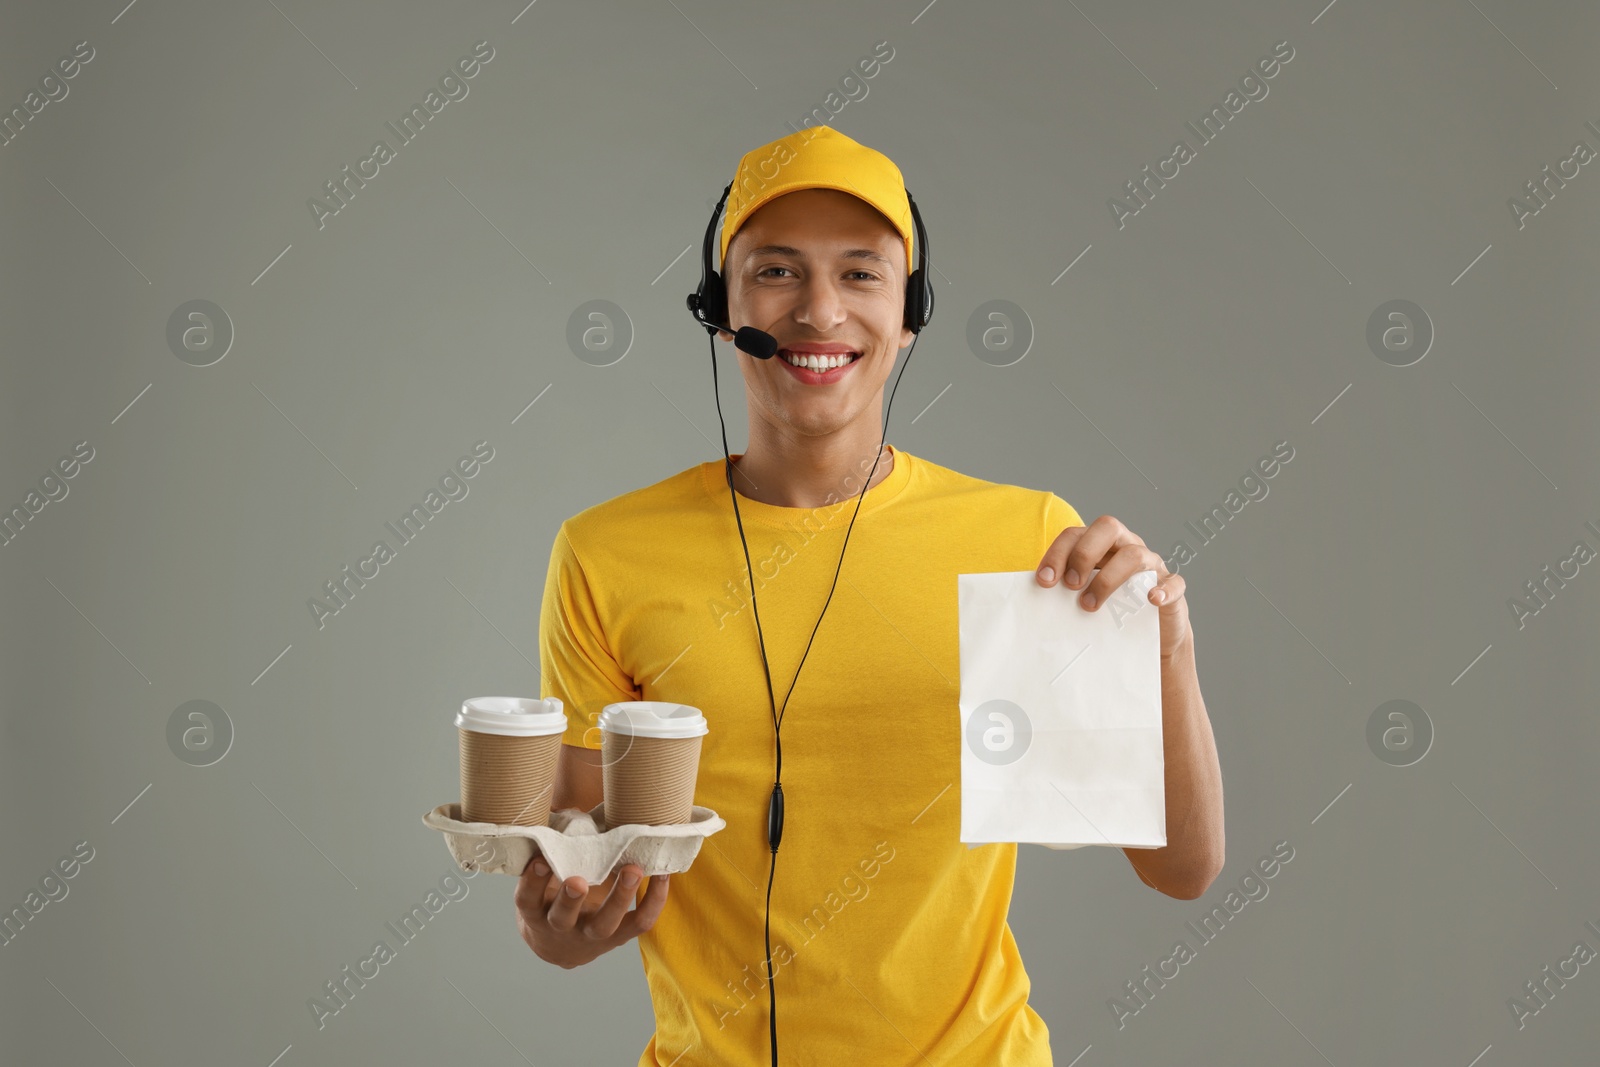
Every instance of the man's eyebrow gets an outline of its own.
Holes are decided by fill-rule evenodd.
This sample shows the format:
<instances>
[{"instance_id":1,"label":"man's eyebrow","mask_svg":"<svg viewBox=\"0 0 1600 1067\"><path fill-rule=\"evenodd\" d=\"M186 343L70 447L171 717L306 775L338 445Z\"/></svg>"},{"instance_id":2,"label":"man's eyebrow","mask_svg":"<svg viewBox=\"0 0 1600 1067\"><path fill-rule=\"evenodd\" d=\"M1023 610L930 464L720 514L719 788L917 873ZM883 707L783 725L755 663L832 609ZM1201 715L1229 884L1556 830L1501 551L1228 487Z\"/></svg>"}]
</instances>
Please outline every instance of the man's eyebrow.
<instances>
[{"instance_id":1,"label":"man's eyebrow","mask_svg":"<svg viewBox=\"0 0 1600 1067\"><path fill-rule=\"evenodd\" d=\"M800 258L805 258L801 251L791 246L779 245L765 245L750 250L747 254L747 258L754 258L765 255L782 255ZM862 248L848 250L842 253L840 258L851 259L861 259L879 262L887 266L892 262L881 253L875 250Z\"/></svg>"}]
</instances>

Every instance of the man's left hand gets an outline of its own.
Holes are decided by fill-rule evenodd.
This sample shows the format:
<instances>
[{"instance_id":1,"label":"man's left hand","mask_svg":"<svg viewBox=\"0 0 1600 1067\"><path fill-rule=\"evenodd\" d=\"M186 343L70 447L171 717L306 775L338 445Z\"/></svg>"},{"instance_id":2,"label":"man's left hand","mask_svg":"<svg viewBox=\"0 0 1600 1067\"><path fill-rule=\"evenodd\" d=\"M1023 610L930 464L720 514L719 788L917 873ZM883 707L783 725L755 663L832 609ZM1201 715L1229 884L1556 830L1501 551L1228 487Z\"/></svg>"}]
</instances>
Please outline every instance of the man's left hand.
<instances>
[{"instance_id":1,"label":"man's left hand","mask_svg":"<svg viewBox=\"0 0 1600 1067\"><path fill-rule=\"evenodd\" d=\"M1159 606L1161 660L1167 661L1191 639L1184 578L1169 572L1162 557L1116 518L1103 514L1087 526L1066 527L1047 550L1035 575L1040 585L1048 587L1062 581L1068 588L1083 590L1078 601L1085 610L1098 610L1131 575L1146 570L1154 570L1158 580L1149 593L1149 602ZM1084 583L1097 567L1098 572L1084 589Z\"/></svg>"}]
</instances>

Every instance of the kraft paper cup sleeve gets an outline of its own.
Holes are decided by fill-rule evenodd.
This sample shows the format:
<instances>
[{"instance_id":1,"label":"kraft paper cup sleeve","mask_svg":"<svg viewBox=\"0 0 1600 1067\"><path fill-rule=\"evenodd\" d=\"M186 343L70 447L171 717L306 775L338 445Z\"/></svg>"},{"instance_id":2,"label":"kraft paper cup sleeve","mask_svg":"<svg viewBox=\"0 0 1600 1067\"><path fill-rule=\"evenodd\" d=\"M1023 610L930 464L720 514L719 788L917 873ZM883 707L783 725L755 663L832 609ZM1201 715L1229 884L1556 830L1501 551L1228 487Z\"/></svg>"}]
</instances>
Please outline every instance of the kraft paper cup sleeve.
<instances>
[{"instance_id":1,"label":"kraft paper cup sleeve","mask_svg":"<svg viewBox=\"0 0 1600 1067\"><path fill-rule=\"evenodd\" d=\"M540 825L546 823L557 770L562 738L560 734L511 736L458 728L460 775L463 808L470 799L475 813L491 823L513 822L524 825Z\"/></svg>"},{"instance_id":2,"label":"kraft paper cup sleeve","mask_svg":"<svg viewBox=\"0 0 1600 1067\"><path fill-rule=\"evenodd\" d=\"M619 812L625 812L630 822L653 825L669 825L688 821L698 775L703 736L683 738L656 738L606 733L602 746L604 792ZM626 767L619 753L626 753Z\"/></svg>"},{"instance_id":3,"label":"kraft paper cup sleeve","mask_svg":"<svg viewBox=\"0 0 1600 1067\"><path fill-rule=\"evenodd\" d=\"M451 855L462 870L520 876L534 855L543 855L560 881L579 874L591 885L604 880L622 863L638 864L647 876L679 873L689 869L705 838L725 827L725 821L711 808L692 805L688 822L669 825L628 824L607 828L603 802L586 812L575 808L551 811L548 826L526 826L462 821L459 801L438 806L421 818L425 825L443 833Z\"/></svg>"}]
</instances>

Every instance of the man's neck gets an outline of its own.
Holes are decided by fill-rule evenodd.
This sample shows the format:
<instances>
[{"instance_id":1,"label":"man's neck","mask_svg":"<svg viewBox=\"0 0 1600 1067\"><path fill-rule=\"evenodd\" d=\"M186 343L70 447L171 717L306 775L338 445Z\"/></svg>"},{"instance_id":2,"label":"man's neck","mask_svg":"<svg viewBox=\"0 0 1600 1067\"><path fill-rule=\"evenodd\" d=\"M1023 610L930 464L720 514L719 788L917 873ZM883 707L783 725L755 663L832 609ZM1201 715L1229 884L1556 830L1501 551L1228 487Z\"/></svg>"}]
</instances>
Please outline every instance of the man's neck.
<instances>
[{"instance_id":1,"label":"man's neck","mask_svg":"<svg viewBox=\"0 0 1600 1067\"><path fill-rule=\"evenodd\" d=\"M871 471L873 487L882 482L894 468L893 455L886 444L874 467L882 431L881 425L870 435L841 433L825 438L790 437L779 439L772 435L753 432L748 450L735 462L735 486L740 495L770 505L795 508L823 508L860 495L865 478Z\"/></svg>"}]
</instances>

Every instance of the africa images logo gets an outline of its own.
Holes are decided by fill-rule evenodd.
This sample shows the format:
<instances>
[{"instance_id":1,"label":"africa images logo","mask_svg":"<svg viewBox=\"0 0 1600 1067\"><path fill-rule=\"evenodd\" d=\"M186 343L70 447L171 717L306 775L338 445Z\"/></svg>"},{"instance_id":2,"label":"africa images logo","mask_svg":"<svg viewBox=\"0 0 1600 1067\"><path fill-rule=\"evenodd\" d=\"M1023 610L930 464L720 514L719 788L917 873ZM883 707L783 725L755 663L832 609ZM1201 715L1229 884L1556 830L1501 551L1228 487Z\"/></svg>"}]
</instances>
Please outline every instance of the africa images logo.
<instances>
[{"instance_id":1,"label":"africa images logo","mask_svg":"<svg viewBox=\"0 0 1600 1067\"><path fill-rule=\"evenodd\" d=\"M1267 81L1275 77L1297 54L1286 39L1275 44L1271 53L1260 58L1238 81L1238 92L1230 88L1221 100L1199 119L1199 128L1191 121L1184 124L1196 139L1198 147L1204 147L1219 137L1231 119L1239 115L1251 101L1264 101L1270 91ZM1120 230L1125 228L1127 219L1140 213L1166 184L1180 175L1184 166L1198 158L1198 150L1182 138L1173 144L1170 154L1156 162L1154 172L1149 164L1142 167L1141 176L1127 181L1123 187L1128 199L1108 198L1107 205L1112 219Z\"/></svg>"},{"instance_id":2,"label":"africa images logo","mask_svg":"<svg viewBox=\"0 0 1600 1067\"><path fill-rule=\"evenodd\" d=\"M392 533L401 547L411 543L450 502L464 500L470 492L469 483L495 455L493 447L484 439L474 444L470 455L461 457L438 481L438 489L429 488L420 504L414 504L399 520L399 528L387 520L384 525ZM341 567L341 576L324 581L323 588L329 600L323 601L314 596L307 599L307 607L319 630L323 629L328 618L339 614L370 581L382 573L382 568L398 557L397 549L380 539L373 544L370 554L357 560L354 573L348 563Z\"/></svg>"}]
</instances>

